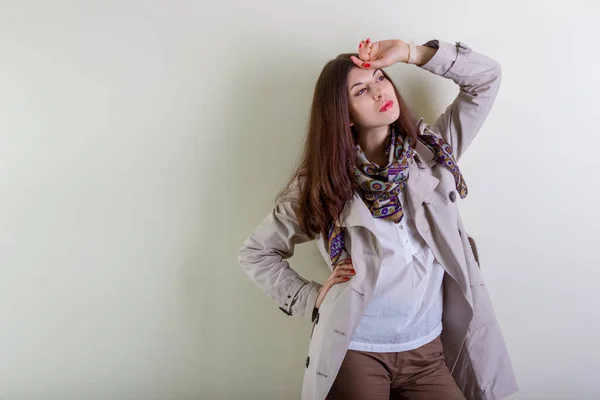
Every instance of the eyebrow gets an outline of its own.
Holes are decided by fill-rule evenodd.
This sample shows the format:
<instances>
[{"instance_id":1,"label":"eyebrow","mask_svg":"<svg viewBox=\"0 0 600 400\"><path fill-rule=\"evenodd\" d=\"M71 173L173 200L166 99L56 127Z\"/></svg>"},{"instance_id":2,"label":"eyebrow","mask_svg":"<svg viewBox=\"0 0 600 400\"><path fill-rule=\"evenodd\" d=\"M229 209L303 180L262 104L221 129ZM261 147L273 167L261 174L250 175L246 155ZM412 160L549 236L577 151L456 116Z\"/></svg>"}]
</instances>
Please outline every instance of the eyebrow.
<instances>
[{"instance_id":1,"label":"eyebrow","mask_svg":"<svg viewBox=\"0 0 600 400\"><path fill-rule=\"evenodd\" d=\"M356 86L362 84L362 82L358 82L353 85L352 86L350 89L351 90ZM379 71L380 71L384 72L379 68L374 71L373 76L375 76L375 74Z\"/></svg>"}]
</instances>

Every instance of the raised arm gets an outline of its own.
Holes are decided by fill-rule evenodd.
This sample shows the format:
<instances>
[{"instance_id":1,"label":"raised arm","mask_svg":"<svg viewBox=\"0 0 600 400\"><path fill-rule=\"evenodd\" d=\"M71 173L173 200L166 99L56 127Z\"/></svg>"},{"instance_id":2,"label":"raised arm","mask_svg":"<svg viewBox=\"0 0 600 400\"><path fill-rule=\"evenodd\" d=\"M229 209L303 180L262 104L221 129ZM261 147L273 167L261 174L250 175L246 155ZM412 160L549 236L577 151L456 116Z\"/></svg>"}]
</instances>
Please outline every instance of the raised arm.
<instances>
[{"instance_id":1,"label":"raised arm","mask_svg":"<svg viewBox=\"0 0 600 400\"><path fill-rule=\"evenodd\" d=\"M425 47L439 47L430 59L420 67L433 73L452 80L459 85L459 92L456 98L436 120L435 127L444 140L452 146L457 160L461 157L481 128L493 105L501 83L501 68L498 62L488 56L475 52L468 46L460 42L453 44L436 40L426 42Z\"/></svg>"},{"instance_id":2,"label":"raised arm","mask_svg":"<svg viewBox=\"0 0 600 400\"><path fill-rule=\"evenodd\" d=\"M397 62L412 63L435 74L454 81L459 87L459 92L456 98L437 119L433 127L454 150L456 160L460 158L481 128L491 109L499 89L501 78L501 69L499 63L490 57L474 51L468 46L460 42L453 44L433 39L421 46L410 45L399 39L371 42L367 39L359 44L358 54L360 58L353 57L354 64L363 68L384 68Z\"/></svg>"}]
</instances>

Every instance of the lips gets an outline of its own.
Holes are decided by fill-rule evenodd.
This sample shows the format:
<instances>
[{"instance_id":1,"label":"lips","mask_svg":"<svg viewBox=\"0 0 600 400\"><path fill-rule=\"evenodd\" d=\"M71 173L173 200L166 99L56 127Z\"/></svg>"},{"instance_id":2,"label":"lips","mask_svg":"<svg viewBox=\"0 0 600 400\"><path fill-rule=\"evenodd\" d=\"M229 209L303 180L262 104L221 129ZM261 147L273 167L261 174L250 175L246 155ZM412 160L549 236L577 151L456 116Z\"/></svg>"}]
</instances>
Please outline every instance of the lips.
<instances>
[{"instance_id":1,"label":"lips","mask_svg":"<svg viewBox=\"0 0 600 400\"><path fill-rule=\"evenodd\" d=\"M394 104L393 101L389 100L387 100L380 109L379 111L382 112L384 112L390 109L393 105Z\"/></svg>"}]
</instances>

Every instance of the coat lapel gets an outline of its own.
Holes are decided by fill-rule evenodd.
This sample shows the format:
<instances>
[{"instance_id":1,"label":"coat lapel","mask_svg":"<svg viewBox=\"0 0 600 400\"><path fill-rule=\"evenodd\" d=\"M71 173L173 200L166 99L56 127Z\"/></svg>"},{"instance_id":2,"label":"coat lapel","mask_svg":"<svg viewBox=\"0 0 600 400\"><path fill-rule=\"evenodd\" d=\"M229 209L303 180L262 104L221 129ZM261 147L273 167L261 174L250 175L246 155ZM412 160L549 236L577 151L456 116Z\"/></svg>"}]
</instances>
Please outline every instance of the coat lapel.
<instances>
[{"instance_id":1,"label":"coat lapel","mask_svg":"<svg viewBox=\"0 0 600 400\"><path fill-rule=\"evenodd\" d=\"M413 216L416 216L418 210L426 199L428 199L439 183L438 179L421 171L413 161L410 168L409 177L405 190L406 192L406 199L411 212Z\"/></svg>"},{"instance_id":2,"label":"coat lapel","mask_svg":"<svg viewBox=\"0 0 600 400\"><path fill-rule=\"evenodd\" d=\"M416 166L411 170L406 189L407 197L417 231L432 251L436 258L461 289L467 301L472 305L472 296L465 270L460 268L460 256L451 250L462 248L458 235L458 226L454 227L448 224L435 209L435 205L430 205L428 219L425 214L422 204L428 200L439 183L437 178L422 171Z\"/></svg>"},{"instance_id":3,"label":"coat lapel","mask_svg":"<svg viewBox=\"0 0 600 400\"><path fill-rule=\"evenodd\" d=\"M376 230L372 215L367 207L358 193L355 193L353 199L346 203L343 213L346 217L342 219L342 226L347 227L358 226L362 226L368 229L375 234Z\"/></svg>"}]
</instances>

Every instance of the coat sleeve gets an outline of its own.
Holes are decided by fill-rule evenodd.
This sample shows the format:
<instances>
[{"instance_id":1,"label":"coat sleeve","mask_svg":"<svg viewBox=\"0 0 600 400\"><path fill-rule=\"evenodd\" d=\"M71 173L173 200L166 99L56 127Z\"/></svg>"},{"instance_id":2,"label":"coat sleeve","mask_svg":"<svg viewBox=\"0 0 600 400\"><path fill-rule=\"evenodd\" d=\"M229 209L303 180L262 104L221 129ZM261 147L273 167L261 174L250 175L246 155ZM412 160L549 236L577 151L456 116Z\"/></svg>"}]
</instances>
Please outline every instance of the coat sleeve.
<instances>
[{"instance_id":1,"label":"coat sleeve","mask_svg":"<svg viewBox=\"0 0 600 400\"><path fill-rule=\"evenodd\" d=\"M459 85L459 93L455 99L437 119L434 126L447 143L451 145L455 153L456 161L460 158L479 131L491 109L497 94L501 81L501 68L498 62L487 56L473 51L469 46L459 42L453 44L437 40L431 40L423 45L439 49L428 62L420 67L433 73L452 80Z\"/></svg>"},{"instance_id":2,"label":"coat sleeve","mask_svg":"<svg viewBox=\"0 0 600 400\"><path fill-rule=\"evenodd\" d=\"M294 253L295 245L311 240L302 231L295 217L293 202L285 201L276 205L257 228L250 235L243 244L238 254L238 261L244 272L271 298L276 301L282 311L289 316L293 315L311 317L321 285L314 281L309 281L301 277L296 271L292 269L287 261Z\"/></svg>"}]
</instances>

